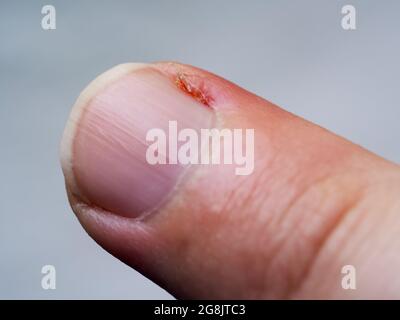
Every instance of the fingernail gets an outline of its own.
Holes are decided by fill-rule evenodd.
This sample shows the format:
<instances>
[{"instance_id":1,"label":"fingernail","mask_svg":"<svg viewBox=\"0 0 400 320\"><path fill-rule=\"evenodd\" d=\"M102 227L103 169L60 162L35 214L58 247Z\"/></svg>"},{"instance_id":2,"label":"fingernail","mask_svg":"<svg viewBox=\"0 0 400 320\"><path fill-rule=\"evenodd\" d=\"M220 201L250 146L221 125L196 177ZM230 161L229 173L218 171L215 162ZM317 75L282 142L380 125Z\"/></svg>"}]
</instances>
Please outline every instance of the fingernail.
<instances>
[{"instance_id":1,"label":"fingernail","mask_svg":"<svg viewBox=\"0 0 400 320\"><path fill-rule=\"evenodd\" d=\"M139 64L128 64L115 67L98 78L84 90L73 109L64 132L61 149L61 158L63 170L69 188L82 199L92 205L121 216L130 217L137 217L158 207L170 197L186 167L182 164L150 164L146 157L146 151L153 142L145 140L149 130L159 128L168 135L170 121L176 121L178 129L189 128L199 131L203 128L210 128L214 122L214 114L211 109L181 90L173 80L149 65Z\"/></svg>"}]
</instances>

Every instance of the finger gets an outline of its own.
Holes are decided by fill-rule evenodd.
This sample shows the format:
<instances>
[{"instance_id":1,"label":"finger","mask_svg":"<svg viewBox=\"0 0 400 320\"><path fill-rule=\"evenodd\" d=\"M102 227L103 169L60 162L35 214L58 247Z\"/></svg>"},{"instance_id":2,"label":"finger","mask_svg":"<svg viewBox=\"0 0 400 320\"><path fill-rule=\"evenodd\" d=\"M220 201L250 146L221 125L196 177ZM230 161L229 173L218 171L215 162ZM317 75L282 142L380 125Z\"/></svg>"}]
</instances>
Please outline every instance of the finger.
<instances>
[{"instance_id":1,"label":"finger","mask_svg":"<svg viewBox=\"0 0 400 320\"><path fill-rule=\"evenodd\" d=\"M219 77L194 67L173 63L120 65L100 76L81 94L69 118L62 142L62 164L71 204L84 228L104 248L178 297L193 298L273 298L305 296L318 292L324 296L337 296L341 294L331 289L339 287L341 265L348 264L349 252L338 252L336 244L358 232L352 218L367 215L363 209L371 200L365 196L373 186L386 185L389 177L399 177L396 166L325 130L291 114ZM166 164L149 164L149 147L155 140L149 142L149 132L155 135L162 132L171 137L171 121L179 132L188 127L200 140L202 129L239 129L242 136L241 146L249 153L233 159L231 163L187 165L178 161L178 156L168 152L175 142L178 150L182 143L168 140L168 149L153 154L153 158L167 152ZM198 154L209 154L209 148L203 149Z\"/></svg>"}]
</instances>

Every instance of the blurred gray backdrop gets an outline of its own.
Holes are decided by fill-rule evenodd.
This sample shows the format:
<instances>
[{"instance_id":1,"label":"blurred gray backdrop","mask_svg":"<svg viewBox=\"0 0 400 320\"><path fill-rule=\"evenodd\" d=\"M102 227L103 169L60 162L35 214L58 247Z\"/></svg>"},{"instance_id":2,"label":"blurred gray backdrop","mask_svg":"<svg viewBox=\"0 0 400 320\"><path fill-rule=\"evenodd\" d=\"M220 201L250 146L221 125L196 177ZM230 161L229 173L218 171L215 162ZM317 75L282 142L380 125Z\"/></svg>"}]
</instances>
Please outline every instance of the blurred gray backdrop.
<instances>
[{"instance_id":1,"label":"blurred gray backdrop","mask_svg":"<svg viewBox=\"0 0 400 320\"><path fill-rule=\"evenodd\" d=\"M400 58L400 1L342 1L338 0L276 1L73 1L0 1L0 298L114 298L145 299L172 298L169 294L101 249L83 230L68 205L58 158L59 141L72 104L81 90L98 74L119 63L134 61L174 60L195 65L217 73L297 114L317 123L395 162L400 163L399 92ZM357 11L357 31L344 31L341 26L341 7L347 4L353 4ZM55 265L57 272L57 290L43 290L41 286L41 267L47 264ZM44 31L41 27L41 8L48 3L56 8L57 30Z\"/></svg>"}]
</instances>

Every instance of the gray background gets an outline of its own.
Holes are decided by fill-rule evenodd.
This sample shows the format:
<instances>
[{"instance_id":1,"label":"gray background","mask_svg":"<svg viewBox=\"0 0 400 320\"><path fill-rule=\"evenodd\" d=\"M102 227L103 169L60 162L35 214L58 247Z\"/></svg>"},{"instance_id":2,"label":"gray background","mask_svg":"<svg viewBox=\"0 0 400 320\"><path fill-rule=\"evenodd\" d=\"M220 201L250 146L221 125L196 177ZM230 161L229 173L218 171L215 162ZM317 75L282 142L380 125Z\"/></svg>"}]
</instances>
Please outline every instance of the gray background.
<instances>
[{"instance_id":1,"label":"gray background","mask_svg":"<svg viewBox=\"0 0 400 320\"><path fill-rule=\"evenodd\" d=\"M79 93L92 78L116 64L132 61L174 60L192 64L215 72L309 120L313 121L362 145L375 152L396 162L400 162L399 96L400 18L400 1L338 1L334 0L296 1L55 1L0 1L0 267L0 298L172 298L169 294L98 247L81 228L68 205L58 158L59 141L71 106ZM349 2L357 8L357 31L344 31L341 27L341 7ZM41 28L41 7L47 4L55 5L57 12L57 30L45 31ZM44 291L41 287L41 267L46 264L56 265L57 273L57 289Z\"/></svg>"}]
</instances>

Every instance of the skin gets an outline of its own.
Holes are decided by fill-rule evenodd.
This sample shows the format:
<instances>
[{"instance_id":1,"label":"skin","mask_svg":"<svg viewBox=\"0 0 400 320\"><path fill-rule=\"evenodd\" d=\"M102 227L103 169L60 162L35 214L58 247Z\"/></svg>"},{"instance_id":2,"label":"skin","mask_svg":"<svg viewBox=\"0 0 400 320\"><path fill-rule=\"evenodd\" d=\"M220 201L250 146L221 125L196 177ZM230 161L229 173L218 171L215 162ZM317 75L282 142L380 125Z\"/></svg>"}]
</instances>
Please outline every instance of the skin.
<instances>
[{"instance_id":1,"label":"skin","mask_svg":"<svg viewBox=\"0 0 400 320\"><path fill-rule=\"evenodd\" d=\"M140 220L121 216L99 205L96 199L87 200L80 190L78 173L63 166L70 203L80 222L91 237L105 249L167 290L177 298L234 299L305 299L400 298L400 281L396 271L400 269L400 170L398 166L318 126L287 112L267 101L215 75L190 66L173 63L158 63L143 68L140 72L156 70L174 81L183 73L189 76L190 85L198 91L185 93L209 106L217 115L217 127L232 128L255 128L255 172L248 176L232 175L232 167L222 165L189 167L173 193L155 210ZM357 290L343 290L341 268L346 265L353 265L357 271ZM85 122L78 117L76 133L69 135L69 143L73 144ZM70 157L72 165L79 158L72 149ZM177 90L188 91L181 83L177 82Z\"/></svg>"}]
</instances>

